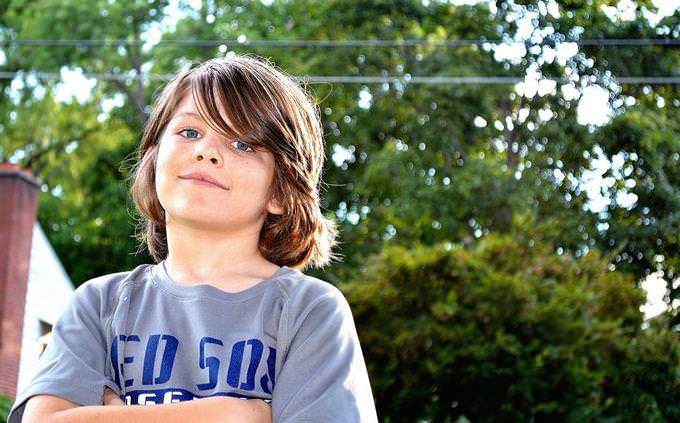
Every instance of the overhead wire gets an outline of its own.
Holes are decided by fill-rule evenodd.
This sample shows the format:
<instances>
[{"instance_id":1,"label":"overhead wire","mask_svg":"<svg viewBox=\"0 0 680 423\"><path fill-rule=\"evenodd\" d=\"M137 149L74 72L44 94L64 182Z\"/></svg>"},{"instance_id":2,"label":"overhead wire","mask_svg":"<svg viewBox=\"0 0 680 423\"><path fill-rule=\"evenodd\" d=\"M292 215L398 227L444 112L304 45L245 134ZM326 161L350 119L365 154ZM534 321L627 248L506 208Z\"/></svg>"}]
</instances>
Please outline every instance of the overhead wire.
<instances>
[{"instance_id":1,"label":"overhead wire","mask_svg":"<svg viewBox=\"0 0 680 423\"><path fill-rule=\"evenodd\" d=\"M435 46L452 47L510 44L543 45L555 46L564 43L573 43L584 46L680 46L680 39L590 39L570 40L553 38L539 42L504 40L473 39L461 40L429 40L425 39L381 40L249 40L245 39L227 40L160 40L152 45L174 45L216 47L224 46L239 47L260 46L279 47L373 47ZM473 84L477 85L498 84L514 84L525 81L524 77L501 76L413 76L407 74L403 76L349 76L345 75L327 76L293 76L298 80L309 83L346 83L369 84L401 83L412 84ZM61 46L80 47L103 46L124 46L143 45L149 42L144 40L86 39L20 39L8 40L0 40L0 45L9 46L13 45L37 47L42 46ZM127 81L136 80L169 80L173 75L144 74L129 75L124 73L83 73L84 77L105 80ZM621 84L680 84L680 77L670 76L622 76L611 79ZM60 73L39 71L7 72L0 71L0 79L12 79L21 74L29 74L39 79L56 79L61 77ZM558 82L567 82L558 79L544 78Z\"/></svg>"},{"instance_id":2,"label":"overhead wire","mask_svg":"<svg viewBox=\"0 0 680 423\"><path fill-rule=\"evenodd\" d=\"M359 84L393 84L400 83L405 85L416 84L441 85L512 85L526 81L525 77L477 76L388 76L296 76L292 75L294 79L304 83L336 83ZM82 73L83 77L90 79L122 81L122 82L137 81L149 81L153 80L168 81L175 75L171 74L128 75L117 73ZM613 82L624 84L636 84L659 85L680 84L680 77L646 77L608 77ZM37 79L58 79L63 76L57 72L28 71L10 72L0 71L0 79L13 79L20 75L33 77ZM569 83L569 80L550 78L541 78L541 80L549 80L558 83Z\"/></svg>"},{"instance_id":3,"label":"overhead wire","mask_svg":"<svg viewBox=\"0 0 680 423\"><path fill-rule=\"evenodd\" d=\"M410 39L402 40L254 40L242 39L220 40L195 40L191 39L177 40L160 40L154 43L147 40L122 40L108 39L100 40L78 39L69 40L45 39L10 39L0 40L0 45L35 46L66 46L77 47L100 46L130 46L150 44L154 45L177 45L201 47L218 47L222 45L264 47L383 47L426 46L459 47L476 45L501 44L552 45L570 43L585 46L675 46L680 45L680 39L668 38L614 38L610 39L602 38L566 40L562 37L556 38L547 37L539 42L515 40L491 40L487 39L447 40Z\"/></svg>"},{"instance_id":4,"label":"overhead wire","mask_svg":"<svg viewBox=\"0 0 680 423\"><path fill-rule=\"evenodd\" d=\"M675 46L680 45L680 39L664 38L653 39L649 38L645 39L636 38L632 39L567 39L546 37L540 42L525 41L508 39L502 40L482 39L440 40L416 39L392 40L378 39L356 40L273 40L225 39L202 40L190 39L162 40L155 42L144 40L103 39L99 40L85 39L10 39L0 40L0 45L35 46L72 46L76 47L99 46L130 46L150 44L154 45L173 45L207 47L218 47L222 45L243 46L290 47L381 47L428 46L456 47L476 45L480 46L490 44L511 44L552 45L567 43L572 43L584 46L649 46L653 45L668 46Z\"/></svg>"}]
</instances>

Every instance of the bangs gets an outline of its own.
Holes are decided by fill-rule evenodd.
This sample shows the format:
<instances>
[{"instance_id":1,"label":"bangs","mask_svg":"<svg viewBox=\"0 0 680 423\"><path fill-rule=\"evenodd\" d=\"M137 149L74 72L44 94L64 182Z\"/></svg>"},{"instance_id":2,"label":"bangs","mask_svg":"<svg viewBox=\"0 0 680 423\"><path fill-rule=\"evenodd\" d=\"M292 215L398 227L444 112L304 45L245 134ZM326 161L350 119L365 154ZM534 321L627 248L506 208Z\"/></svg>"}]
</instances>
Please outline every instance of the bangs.
<instances>
[{"instance_id":1,"label":"bangs","mask_svg":"<svg viewBox=\"0 0 680 423\"><path fill-rule=\"evenodd\" d=\"M276 149L277 128L281 125L272 116L272 109L276 108L276 104L268 104L262 99L271 99L267 92L263 90L263 86L245 78L243 74L233 67L222 67L218 68L208 67L189 75L189 82L191 93L199 114L211 129L230 139L236 138L251 145L252 147L271 151Z\"/></svg>"}]
</instances>

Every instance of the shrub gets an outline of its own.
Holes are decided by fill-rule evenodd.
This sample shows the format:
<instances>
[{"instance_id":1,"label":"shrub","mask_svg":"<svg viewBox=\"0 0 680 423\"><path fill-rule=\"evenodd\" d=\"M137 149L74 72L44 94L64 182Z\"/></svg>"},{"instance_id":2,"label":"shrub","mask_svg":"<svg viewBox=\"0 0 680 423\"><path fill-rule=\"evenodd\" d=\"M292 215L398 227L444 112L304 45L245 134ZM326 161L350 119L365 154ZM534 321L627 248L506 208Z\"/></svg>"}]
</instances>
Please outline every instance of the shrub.
<instances>
[{"instance_id":1,"label":"shrub","mask_svg":"<svg viewBox=\"0 0 680 423\"><path fill-rule=\"evenodd\" d=\"M413 422L423 419L435 422L452 422L463 416L474 422L511 421L659 421L680 419L680 350L677 335L666 330L663 323L654 323L645 329L639 308L646 296L629 275L607 270L607 262L595 250L577 260L567 255L555 255L549 243L522 241L521 237L489 235L472 248L436 246L386 247L380 254L369 259L353 280L341 286L352 306L375 393L379 414L385 422Z\"/></svg>"}]
</instances>

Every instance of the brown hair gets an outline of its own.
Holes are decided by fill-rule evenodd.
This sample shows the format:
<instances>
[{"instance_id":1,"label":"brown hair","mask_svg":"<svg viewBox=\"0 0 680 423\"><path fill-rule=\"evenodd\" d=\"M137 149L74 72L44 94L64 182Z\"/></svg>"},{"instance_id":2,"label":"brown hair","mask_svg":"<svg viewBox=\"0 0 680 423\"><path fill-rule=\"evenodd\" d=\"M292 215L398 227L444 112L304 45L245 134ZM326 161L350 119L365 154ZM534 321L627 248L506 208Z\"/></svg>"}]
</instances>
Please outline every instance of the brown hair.
<instances>
[{"instance_id":1,"label":"brown hair","mask_svg":"<svg viewBox=\"0 0 680 423\"><path fill-rule=\"evenodd\" d=\"M138 153L138 162L133 165L131 192L135 204L143 219L137 233L141 249L146 246L157 263L168 255L164 211L158 199L155 184L155 169L160 139L179 102L190 92L201 116L214 130L228 137L238 138L256 148L264 148L273 154L275 162L274 178L270 191L283 207L283 215L268 214L260 231L259 250L266 259L280 266L303 268L309 265L321 267L340 257L331 251L336 242L337 230L335 222L322 215L319 202L319 189L324 158L324 143L318 109L311 96L287 75L259 57L243 55L231 55L224 58L215 58L178 74L168 83L154 102L153 109L144 130ZM231 125L227 124L221 115L219 106L223 107Z\"/></svg>"}]
</instances>

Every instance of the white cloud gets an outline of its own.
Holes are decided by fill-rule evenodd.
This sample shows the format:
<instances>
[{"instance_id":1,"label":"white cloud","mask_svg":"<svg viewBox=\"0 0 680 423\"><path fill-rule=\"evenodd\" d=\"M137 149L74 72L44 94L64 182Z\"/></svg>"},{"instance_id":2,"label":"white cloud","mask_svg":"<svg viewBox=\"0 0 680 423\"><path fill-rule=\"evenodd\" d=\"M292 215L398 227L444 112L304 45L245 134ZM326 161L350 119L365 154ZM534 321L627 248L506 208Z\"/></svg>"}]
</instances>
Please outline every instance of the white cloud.
<instances>
[{"instance_id":1,"label":"white cloud","mask_svg":"<svg viewBox=\"0 0 680 423\"><path fill-rule=\"evenodd\" d=\"M580 184L579 189L586 192L588 199L584 209L597 213L603 211L609 203L610 199L602 195L601 189L605 184L602 176L612 165L600 147L596 145L593 150L594 156L589 160L592 168L584 171L580 180Z\"/></svg>"},{"instance_id":2,"label":"white cloud","mask_svg":"<svg viewBox=\"0 0 680 423\"><path fill-rule=\"evenodd\" d=\"M649 275L649 276L642 281L641 285L647 294L647 303L639 308L644 314L646 320L657 315L665 311L667 307L663 299L666 293L667 283L662 276L662 272L658 271Z\"/></svg>"},{"instance_id":3,"label":"white cloud","mask_svg":"<svg viewBox=\"0 0 680 423\"><path fill-rule=\"evenodd\" d=\"M568 59L574 56L578 53L578 44L571 42L566 42L562 43L558 43L556 46L556 57L558 62L560 66L565 66Z\"/></svg>"},{"instance_id":4,"label":"white cloud","mask_svg":"<svg viewBox=\"0 0 680 423\"><path fill-rule=\"evenodd\" d=\"M334 144L333 147L332 159L335 165L339 167L343 165L346 162L354 162L355 158L353 153L354 149L354 145L347 148L338 144Z\"/></svg>"},{"instance_id":5,"label":"white cloud","mask_svg":"<svg viewBox=\"0 0 680 423\"><path fill-rule=\"evenodd\" d=\"M547 79L541 79L538 84L537 92L539 96L544 96L548 94L552 95L556 94L556 85L557 85L556 81Z\"/></svg>"},{"instance_id":6,"label":"white cloud","mask_svg":"<svg viewBox=\"0 0 680 423\"><path fill-rule=\"evenodd\" d=\"M371 106L373 97L368 88L369 87L362 87L362 88L359 93L359 98L358 103L359 107L363 108L364 109L369 109Z\"/></svg>"},{"instance_id":7,"label":"white cloud","mask_svg":"<svg viewBox=\"0 0 680 423\"><path fill-rule=\"evenodd\" d=\"M645 8L643 8L643 14L652 26L656 26L663 17L671 15L675 13L680 7L680 0L652 0L652 4L658 9L658 13L653 13L649 11Z\"/></svg>"},{"instance_id":8,"label":"white cloud","mask_svg":"<svg viewBox=\"0 0 680 423\"><path fill-rule=\"evenodd\" d=\"M494 59L497 61L509 60L512 63L516 64L520 63L521 60L527 53L524 43L503 43L495 46L494 49Z\"/></svg>"},{"instance_id":9,"label":"white cloud","mask_svg":"<svg viewBox=\"0 0 680 423\"><path fill-rule=\"evenodd\" d=\"M577 115L578 122L583 125L591 124L600 126L609 122L613 112L609 104L609 92L603 88L595 85L586 87L583 91L578 104Z\"/></svg>"},{"instance_id":10,"label":"white cloud","mask_svg":"<svg viewBox=\"0 0 680 423\"><path fill-rule=\"evenodd\" d=\"M565 100L570 101L578 98L581 94L577 88L572 84L565 84L561 86L561 91L563 96Z\"/></svg>"},{"instance_id":11,"label":"white cloud","mask_svg":"<svg viewBox=\"0 0 680 423\"><path fill-rule=\"evenodd\" d=\"M55 97L57 101L66 103L71 102L74 97L79 103L83 103L90 98L92 90L96 84L96 78L87 78L83 75L83 71L79 68L75 69L70 69L64 66L60 70L62 82L57 85Z\"/></svg>"},{"instance_id":12,"label":"white cloud","mask_svg":"<svg viewBox=\"0 0 680 423\"><path fill-rule=\"evenodd\" d=\"M476 127L482 128L487 126L487 122L484 118L480 116L476 116L473 122Z\"/></svg>"}]
</instances>

